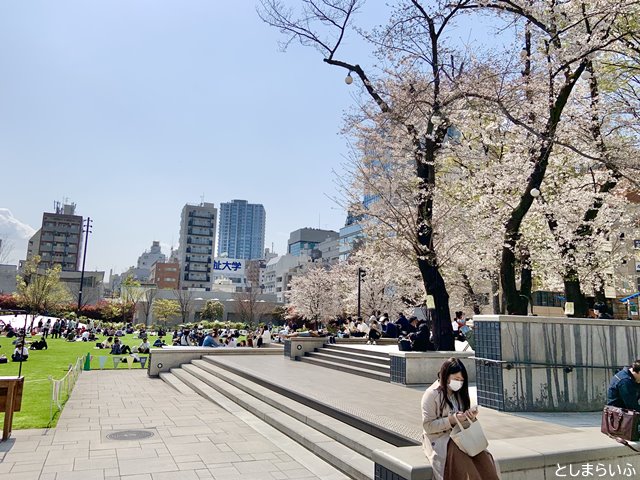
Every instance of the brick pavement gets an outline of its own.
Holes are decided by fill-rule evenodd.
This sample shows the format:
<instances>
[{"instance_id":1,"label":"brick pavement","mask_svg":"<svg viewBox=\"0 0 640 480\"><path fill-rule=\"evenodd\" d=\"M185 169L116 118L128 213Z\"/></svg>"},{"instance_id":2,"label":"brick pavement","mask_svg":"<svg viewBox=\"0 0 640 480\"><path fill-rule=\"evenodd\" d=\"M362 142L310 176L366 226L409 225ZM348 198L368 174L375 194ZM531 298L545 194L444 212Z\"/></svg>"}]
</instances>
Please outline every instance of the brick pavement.
<instances>
[{"instance_id":1,"label":"brick pavement","mask_svg":"<svg viewBox=\"0 0 640 480\"><path fill-rule=\"evenodd\" d=\"M63 412L56 428L39 430L14 430L11 440L0 444L0 479L5 480L173 480L235 480L290 480L305 479L344 480L345 476L290 439L239 407L227 403L225 409L193 393L180 393L159 379L150 379L144 370L83 372ZM143 430L154 434L141 440L112 440L106 436L124 430Z\"/></svg>"}]
</instances>

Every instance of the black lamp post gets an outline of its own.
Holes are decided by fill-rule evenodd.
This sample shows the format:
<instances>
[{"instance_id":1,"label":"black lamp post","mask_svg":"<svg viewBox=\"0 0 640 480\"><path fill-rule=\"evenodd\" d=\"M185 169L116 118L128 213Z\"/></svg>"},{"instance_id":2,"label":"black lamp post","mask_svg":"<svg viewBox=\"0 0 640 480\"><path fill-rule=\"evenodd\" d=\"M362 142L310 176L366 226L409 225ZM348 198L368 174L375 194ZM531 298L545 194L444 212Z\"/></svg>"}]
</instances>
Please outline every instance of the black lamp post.
<instances>
[{"instance_id":1,"label":"black lamp post","mask_svg":"<svg viewBox=\"0 0 640 480\"><path fill-rule=\"evenodd\" d=\"M87 247L89 233L91 233L91 226L92 220L88 216L85 224L83 224L85 235L84 249L82 266L80 282L78 297L78 301L77 310L79 316L82 306L82 295L85 267Z\"/></svg>"},{"instance_id":2,"label":"black lamp post","mask_svg":"<svg viewBox=\"0 0 640 480\"><path fill-rule=\"evenodd\" d=\"M366 270L360 267L358 267L358 283L357 304L357 316L361 318L361 282L363 281L366 276Z\"/></svg>"}]
</instances>

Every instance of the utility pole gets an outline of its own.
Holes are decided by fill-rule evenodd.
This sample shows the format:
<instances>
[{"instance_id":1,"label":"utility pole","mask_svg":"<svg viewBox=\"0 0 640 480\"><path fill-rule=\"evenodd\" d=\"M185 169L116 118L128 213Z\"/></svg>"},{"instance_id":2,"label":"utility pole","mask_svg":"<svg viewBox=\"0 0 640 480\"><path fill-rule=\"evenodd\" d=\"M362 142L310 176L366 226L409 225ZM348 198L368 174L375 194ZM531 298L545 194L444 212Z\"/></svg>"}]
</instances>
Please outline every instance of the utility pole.
<instances>
[{"instance_id":1,"label":"utility pole","mask_svg":"<svg viewBox=\"0 0 640 480\"><path fill-rule=\"evenodd\" d=\"M82 266L80 282L78 298L78 302L77 309L79 315L82 305L82 295L85 267L87 249L88 237L91 230L91 224L92 220L87 216L86 223L84 226L85 236L84 249Z\"/></svg>"}]
</instances>

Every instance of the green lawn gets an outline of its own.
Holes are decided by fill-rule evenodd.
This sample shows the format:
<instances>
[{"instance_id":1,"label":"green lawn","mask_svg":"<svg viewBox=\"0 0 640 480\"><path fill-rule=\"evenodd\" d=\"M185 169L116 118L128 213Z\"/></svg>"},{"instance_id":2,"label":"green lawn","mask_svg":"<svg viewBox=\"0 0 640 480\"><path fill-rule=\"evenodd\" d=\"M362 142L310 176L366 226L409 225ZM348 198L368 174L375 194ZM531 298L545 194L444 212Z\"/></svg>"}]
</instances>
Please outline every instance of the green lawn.
<instances>
[{"instance_id":1,"label":"green lawn","mask_svg":"<svg viewBox=\"0 0 640 480\"><path fill-rule=\"evenodd\" d=\"M58 380L65 375L70 365L75 364L77 357L85 357L89 353L94 356L91 365L92 370L100 370L99 356L110 356L108 351L94 348L96 342L70 342L60 339L53 339L47 338L48 350L36 351L30 350L28 360L22 364L22 374L25 380L21 411L14 414L13 429L38 428L53 427L57 422L58 414L50 424L51 383L48 379L49 375ZM0 354L6 355L8 359L8 364L0 364L0 376L17 376L19 364L11 361L11 355L15 347L11 342L16 339L0 336ZM129 334L122 338L123 343L132 347L140 344L140 340ZM108 358L105 364L104 369L113 369L113 358ZM126 363L118 365L118 369L127 369ZM140 363L135 363L131 368L140 369ZM150 343L154 343L155 337L149 336ZM4 418L4 414L0 413L0 421ZM105 338L101 336L97 338L101 341ZM171 337L165 337L166 342Z\"/></svg>"}]
</instances>

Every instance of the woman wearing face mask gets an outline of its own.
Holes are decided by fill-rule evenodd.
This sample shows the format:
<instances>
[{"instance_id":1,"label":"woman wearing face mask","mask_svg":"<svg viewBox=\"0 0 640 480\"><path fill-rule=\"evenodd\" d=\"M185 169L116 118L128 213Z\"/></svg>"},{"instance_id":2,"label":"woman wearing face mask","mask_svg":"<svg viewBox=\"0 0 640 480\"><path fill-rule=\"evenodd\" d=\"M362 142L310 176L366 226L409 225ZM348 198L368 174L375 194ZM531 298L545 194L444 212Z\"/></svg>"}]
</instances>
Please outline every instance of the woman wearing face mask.
<instances>
[{"instance_id":1,"label":"woman wearing face mask","mask_svg":"<svg viewBox=\"0 0 640 480\"><path fill-rule=\"evenodd\" d=\"M462 362L454 358L449 358L442 364L437 381L426 390L422 398L423 440L423 448L432 465L434 480L458 480L463 478L470 480L496 480L500 478L493 458L489 452L485 450L473 458L460 450L450 438L452 427L457 424L455 416L465 426L477 416L477 407L471 408L468 386L468 375Z\"/></svg>"}]
</instances>

